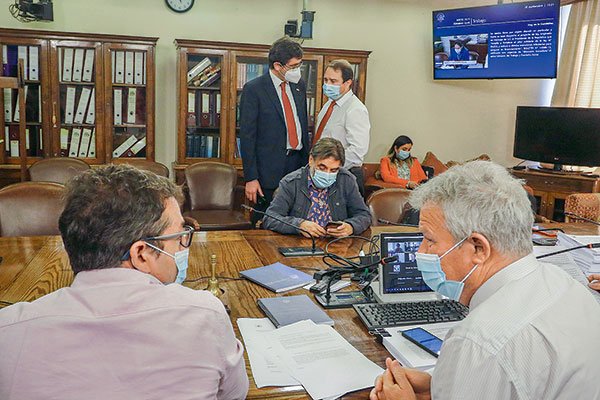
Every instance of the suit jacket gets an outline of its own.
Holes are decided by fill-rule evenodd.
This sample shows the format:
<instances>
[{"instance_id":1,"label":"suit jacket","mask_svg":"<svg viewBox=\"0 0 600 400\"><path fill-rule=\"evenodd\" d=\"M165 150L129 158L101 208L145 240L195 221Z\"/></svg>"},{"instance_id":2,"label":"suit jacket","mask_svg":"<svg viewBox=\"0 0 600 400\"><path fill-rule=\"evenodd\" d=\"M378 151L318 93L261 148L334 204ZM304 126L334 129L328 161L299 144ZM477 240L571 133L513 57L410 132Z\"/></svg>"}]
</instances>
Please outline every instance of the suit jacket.
<instances>
[{"instance_id":1,"label":"suit jacket","mask_svg":"<svg viewBox=\"0 0 600 400\"><path fill-rule=\"evenodd\" d=\"M241 153L244 171L244 177L247 182L258 179L262 187L268 189L275 189L285 174L285 169L287 146L287 133L283 108L268 71L263 75L249 82L244 86L240 103L240 127ZM309 147L308 130L308 122L306 102L306 86L302 80L297 84L290 84L302 131L302 146L301 155L304 163L308 162Z\"/></svg>"}]
</instances>

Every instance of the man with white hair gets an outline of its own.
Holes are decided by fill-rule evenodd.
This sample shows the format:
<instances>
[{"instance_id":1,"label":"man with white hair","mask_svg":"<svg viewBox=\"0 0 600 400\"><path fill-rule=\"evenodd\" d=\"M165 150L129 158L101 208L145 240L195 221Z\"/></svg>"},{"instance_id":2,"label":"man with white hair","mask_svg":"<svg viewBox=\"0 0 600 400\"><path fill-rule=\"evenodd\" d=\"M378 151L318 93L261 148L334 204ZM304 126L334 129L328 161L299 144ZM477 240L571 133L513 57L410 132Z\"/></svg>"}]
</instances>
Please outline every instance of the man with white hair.
<instances>
[{"instance_id":1,"label":"man with white hair","mask_svg":"<svg viewBox=\"0 0 600 400\"><path fill-rule=\"evenodd\" d=\"M597 345L600 334L600 308L586 288L557 267L537 261L532 254L531 233L533 217L528 199L520 181L510 176L504 168L491 162L475 161L449 170L416 189L411 196L410 203L420 211L420 227L425 237L416 255L417 265L425 281L433 290L470 307L470 314L449 332L444 341L436 367L432 374L403 368L396 361L386 360L387 370L377 379L370 400L415 399L600 399L600 352Z\"/></svg>"}]
</instances>

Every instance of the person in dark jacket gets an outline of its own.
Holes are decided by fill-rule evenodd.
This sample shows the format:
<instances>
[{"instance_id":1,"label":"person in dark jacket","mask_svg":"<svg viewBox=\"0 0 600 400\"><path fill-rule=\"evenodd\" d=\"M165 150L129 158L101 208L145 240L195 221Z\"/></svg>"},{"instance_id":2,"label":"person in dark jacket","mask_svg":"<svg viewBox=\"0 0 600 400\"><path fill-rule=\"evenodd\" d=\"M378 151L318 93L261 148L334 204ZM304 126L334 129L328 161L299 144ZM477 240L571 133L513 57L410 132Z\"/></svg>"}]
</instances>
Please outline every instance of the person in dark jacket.
<instances>
[{"instance_id":1,"label":"person in dark jacket","mask_svg":"<svg viewBox=\"0 0 600 400\"><path fill-rule=\"evenodd\" d=\"M268 217L263 217L263 228L286 234L301 234L309 238L308 233L315 237L333 236L342 237L354 234L359 234L368 229L371 223L371 215L359 191L354 175L342 167L345 161L344 149L340 141L332 138L322 138L311 149L308 165L286 175L281 181L275 196L267 212L291 224L291 227Z\"/></svg>"}]
</instances>

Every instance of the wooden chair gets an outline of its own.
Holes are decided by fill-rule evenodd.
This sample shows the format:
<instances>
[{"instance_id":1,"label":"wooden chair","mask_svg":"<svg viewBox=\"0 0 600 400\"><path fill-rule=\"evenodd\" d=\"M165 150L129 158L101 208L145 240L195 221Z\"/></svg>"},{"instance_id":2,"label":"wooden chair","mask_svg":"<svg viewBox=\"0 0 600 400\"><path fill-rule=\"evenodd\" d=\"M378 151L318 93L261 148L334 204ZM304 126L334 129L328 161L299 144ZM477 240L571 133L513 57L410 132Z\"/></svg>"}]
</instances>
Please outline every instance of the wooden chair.
<instances>
[{"instance_id":1,"label":"wooden chair","mask_svg":"<svg viewBox=\"0 0 600 400\"><path fill-rule=\"evenodd\" d=\"M39 182L53 182L61 184L64 184L73 177L86 170L90 169L90 165L79 159L65 157L63 158L50 158L39 160L29 167L29 175L30 181Z\"/></svg>"},{"instance_id":2,"label":"wooden chair","mask_svg":"<svg viewBox=\"0 0 600 400\"><path fill-rule=\"evenodd\" d=\"M237 173L234 167L228 164L208 161L188 166L185 171L185 181L184 192L190 207L183 212L184 217L190 217L197 221L202 231L251 229L251 223L245 217L244 213L233 209L234 201L234 191L237 179Z\"/></svg>"},{"instance_id":3,"label":"wooden chair","mask_svg":"<svg viewBox=\"0 0 600 400\"><path fill-rule=\"evenodd\" d=\"M58 220L64 207L62 197L64 190L64 185L50 182L20 182L0 189L0 236L31 236L56 235L60 233L58 227Z\"/></svg>"},{"instance_id":4,"label":"wooden chair","mask_svg":"<svg viewBox=\"0 0 600 400\"><path fill-rule=\"evenodd\" d=\"M371 213L372 219L372 226L386 225L378 222L378 219L383 219L395 223L400 222L403 216L404 210L408 202L408 198L411 192L410 190L398 188L389 188L379 190L371 194L367 200L367 204Z\"/></svg>"}]
</instances>

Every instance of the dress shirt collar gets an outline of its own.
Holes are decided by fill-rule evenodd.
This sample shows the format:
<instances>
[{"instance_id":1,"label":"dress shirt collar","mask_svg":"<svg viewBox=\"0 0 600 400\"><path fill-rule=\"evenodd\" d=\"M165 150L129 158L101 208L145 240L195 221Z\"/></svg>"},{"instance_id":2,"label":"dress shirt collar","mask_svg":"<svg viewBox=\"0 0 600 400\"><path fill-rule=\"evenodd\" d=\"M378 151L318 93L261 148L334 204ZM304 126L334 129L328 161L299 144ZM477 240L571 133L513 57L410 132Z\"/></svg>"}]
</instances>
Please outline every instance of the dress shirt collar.
<instances>
[{"instance_id":1,"label":"dress shirt collar","mask_svg":"<svg viewBox=\"0 0 600 400\"><path fill-rule=\"evenodd\" d=\"M533 253L532 253L510 264L499 271L491 277L480 287L477 290L472 297L469 305L470 309L473 309L491 297L500 289L507 284L512 281L518 280L533 272L538 265L538 261L534 257Z\"/></svg>"},{"instance_id":2,"label":"dress shirt collar","mask_svg":"<svg viewBox=\"0 0 600 400\"><path fill-rule=\"evenodd\" d=\"M82 288L103 285L109 285L117 283L128 283L153 284L164 285L156 277L134 269L119 267L115 268L98 269L87 271L82 271L77 273L71 287Z\"/></svg>"},{"instance_id":3,"label":"dress shirt collar","mask_svg":"<svg viewBox=\"0 0 600 400\"><path fill-rule=\"evenodd\" d=\"M336 104L340 106L341 107L348 101L352 98L353 94L352 90L350 89L349 91L336 101Z\"/></svg>"},{"instance_id":4,"label":"dress shirt collar","mask_svg":"<svg viewBox=\"0 0 600 400\"><path fill-rule=\"evenodd\" d=\"M277 77L273 70L269 69L269 73L272 81L276 89L279 88L280 88L281 83L285 81L281 80L278 76Z\"/></svg>"}]
</instances>

